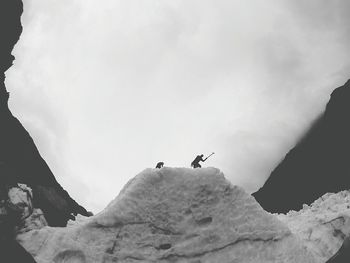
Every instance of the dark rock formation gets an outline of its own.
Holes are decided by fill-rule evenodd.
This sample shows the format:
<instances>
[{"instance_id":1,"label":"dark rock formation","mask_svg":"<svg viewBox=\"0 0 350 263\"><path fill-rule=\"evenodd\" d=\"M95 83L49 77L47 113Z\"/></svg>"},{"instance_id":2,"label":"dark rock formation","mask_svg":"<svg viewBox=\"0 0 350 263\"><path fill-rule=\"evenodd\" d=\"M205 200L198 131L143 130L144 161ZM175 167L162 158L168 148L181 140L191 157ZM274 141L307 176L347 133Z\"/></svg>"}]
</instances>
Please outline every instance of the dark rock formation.
<instances>
[{"instance_id":1,"label":"dark rock formation","mask_svg":"<svg viewBox=\"0 0 350 263\"><path fill-rule=\"evenodd\" d=\"M253 194L253 195L265 210L272 212L287 212L290 210L299 210L304 203L309 204L319 197L328 192L337 192L350 188L350 79L345 85L334 90L324 113L315 123L310 130L298 144L287 154L285 158L272 173L261 189Z\"/></svg>"},{"instance_id":2,"label":"dark rock formation","mask_svg":"<svg viewBox=\"0 0 350 263\"><path fill-rule=\"evenodd\" d=\"M8 100L8 94L4 84L5 77L4 73L12 64L14 58L11 54L14 44L18 41L22 28L20 21L20 17L23 11L22 0L2 0L0 3L0 66L0 136L2 139L2 132L5 128L6 124L2 122L3 117L10 114L7 104ZM13 234L15 222L5 207L8 187L4 182L8 181L4 178L7 172L4 169L4 163L1 156L4 149L0 142L0 223L0 258L1 262L8 263L12 262L35 263L35 261L31 255L20 245L15 240Z\"/></svg>"},{"instance_id":3,"label":"dark rock formation","mask_svg":"<svg viewBox=\"0 0 350 263\"><path fill-rule=\"evenodd\" d=\"M22 207L22 204L18 205L14 205L14 203L9 200L7 187L3 185L0 189L0 194L1 198L0 203L0 262L9 263L15 262L28 263L36 262L33 258L15 239L16 231L16 227L21 224L23 215L26 214L25 209L28 207Z\"/></svg>"},{"instance_id":4,"label":"dark rock formation","mask_svg":"<svg viewBox=\"0 0 350 263\"><path fill-rule=\"evenodd\" d=\"M5 79L5 72L12 64L14 58L11 54L13 48L18 40L22 30L20 19L23 9L23 5L21 0L0 0L0 59L0 261L6 263L14 262L29 263L36 263L32 256L23 249L15 240L16 230L21 221L18 211L11 206L9 202L8 190L19 183L25 183L33 189L34 198L33 203L34 207L42 209L50 226L65 226L69 218L74 218L71 214L75 215L79 213L83 215L88 215L87 211L75 202L59 184L45 162L41 157L31 137L21 124L11 113L8 107L9 94L7 91L4 83Z\"/></svg>"},{"instance_id":5,"label":"dark rock formation","mask_svg":"<svg viewBox=\"0 0 350 263\"><path fill-rule=\"evenodd\" d=\"M14 240L6 240L0 239L1 263L6 263L37 263L36 262L32 256L20 245Z\"/></svg>"},{"instance_id":6,"label":"dark rock formation","mask_svg":"<svg viewBox=\"0 0 350 263\"><path fill-rule=\"evenodd\" d=\"M1 39L0 44L0 111L3 112L7 110L8 93L7 92L4 83L5 77L4 73L12 64L14 57L10 54L15 44L18 40L22 30L20 19L23 10L22 1L20 0L3 0L0 4L0 35Z\"/></svg>"},{"instance_id":7,"label":"dark rock formation","mask_svg":"<svg viewBox=\"0 0 350 263\"><path fill-rule=\"evenodd\" d=\"M17 119L10 114L4 114L0 113L0 123L1 127L0 134L0 171L2 184L7 185L12 185L17 182L26 184L33 189L34 197L34 206L42 209L50 226L65 226L69 218L73 218L70 214L77 214L88 215L86 210L75 202L63 188L59 185L51 171L45 162L41 157L31 137Z\"/></svg>"},{"instance_id":8,"label":"dark rock formation","mask_svg":"<svg viewBox=\"0 0 350 263\"><path fill-rule=\"evenodd\" d=\"M22 30L20 19L23 9L22 0L1 0L0 7L0 32L1 36L0 47L0 139L0 186L6 194L5 188L16 183L25 183L33 189L34 199L34 207L40 208L44 213L49 225L54 226L65 226L68 220L77 214L90 215L82 206L78 205L60 185L56 180L50 169L40 155L31 137L21 124L11 113L8 107L8 103L9 96L4 83L5 77L4 73L12 64L14 58L11 54L13 47L18 40Z\"/></svg>"}]
</instances>

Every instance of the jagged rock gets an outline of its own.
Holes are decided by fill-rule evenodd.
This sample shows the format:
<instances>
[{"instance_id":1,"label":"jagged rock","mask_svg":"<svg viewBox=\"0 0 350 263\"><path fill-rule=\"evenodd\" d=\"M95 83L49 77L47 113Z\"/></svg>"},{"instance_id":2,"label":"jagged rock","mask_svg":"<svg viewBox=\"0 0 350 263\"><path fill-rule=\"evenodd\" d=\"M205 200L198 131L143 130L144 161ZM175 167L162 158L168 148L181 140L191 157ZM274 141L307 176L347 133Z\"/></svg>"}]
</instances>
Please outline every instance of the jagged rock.
<instances>
[{"instance_id":1,"label":"jagged rock","mask_svg":"<svg viewBox=\"0 0 350 263\"><path fill-rule=\"evenodd\" d=\"M324 113L315 123L299 144L288 153L285 158L272 173L262 188L253 195L265 210L272 212L285 213L291 210L300 210L303 204L309 204L324 194L330 192L338 192L350 188L350 120L349 116L350 110L350 79L345 85L334 90Z\"/></svg>"},{"instance_id":2,"label":"jagged rock","mask_svg":"<svg viewBox=\"0 0 350 263\"><path fill-rule=\"evenodd\" d=\"M18 235L17 239L35 258L39 263L56 262L189 262L221 262L246 262L255 263L272 262L299 263L316 262L311 254L299 244L299 239L291 233L288 227L272 215L264 211L254 199L240 188L229 183L218 169L212 168L198 169L176 168L163 168L161 169L147 169L128 182L117 198L108 205L101 213L89 218L80 218L79 222L71 223L65 228L57 228L47 227Z\"/></svg>"},{"instance_id":3,"label":"jagged rock","mask_svg":"<svg viewBox=\"0 0 350 263\"><path fill-rule=\"evenodd\" d=\"M20 19L21 15L23 11L23 5L21 0L2 0L1 2L0 17L1 21L0 26L0 32L2 40L0 43L0 71L5 72L12 64L14 58L11 54L14 46L17 42L22 31L22 27Z\"/></svg>"},{"instance_id":4,"label":"jagged rock","mask_svg":"<svg viewBox=\"0 0 350 263\"><path fill-rule=\"evenodd\" d=\"M34 209L31 215L24 220L22 224L17 229L17 233L21 233L29 231L36 229L40 229L48 225L44 215L42 211L39 209Z\"/></svg>"},{"instance_id":5,"label":"jagged rock","mask_svg":"<svg viewBox=\"0 0 350 263\"><path fill-rule=\"evenodd\" d=\"M23 9L22 0L2 0L0 3L0 39L1 37L0 46L0 111L8 111L7 103L8 99L8 93L5 87L4 82L5 77L4 73L12 64L14 58L11 54L13 48L16 42L17 42L22 31L22 26L20 21L20 17L22 13Z\"/></svg>"},{"instance_id":6,"label":"jagged rock","mask_svg":"<svg viewBox=\"0 0 350 263\"><path fill-rule=\"evenodd\" d=\"M19 229L23 229L32 230L40 227L39 226L38 222L34 228L33 224L29 224L31 217L32 219L33 212L38 212L33 208L32 201L32 193L31 189L24 185L19 184L19 185L12 187L7 190L7 194L3 192L5 188L1 189L0 214L0 262L13 263L11 262L31 263L35 261L31 255L25 251L23 247L16 242L15 235L20 232ZM47 225L45 219L41 218L41 227Z\"/></svg>"},{"instance_id":7,"label":"jagged rock","mask_svg":"<svg viewBox=\"0 0 350 263\"><path fill-rule=\"evenodd\" d=\"M33 197L32 190L25 185L23 184L19 184L15 187L11 187L8 192L8 206L11 206L11 209L18 212L19 216L19 220L23 220L31 215L33 211L33 207L32 202Z\"/></svg>"},{"instance_id":8,"label":"jagged rock","mask_svg":"<svg viewBox=\"0 0 350 263\"><path fill-rule=\"evenodd\" d=\"M8 206L10 206L13 211L17 211L18 215L18 221L20 222L16 227L16 233L29 231L35 229L39 229L43 227L48 225L43 213L40 209L33 208L33 195L32 190L27 186L23 184L18 184L18 186L10 188L8 192Z\"/></svg>"},{"instance_id":9,"label":"jagged rock","mask_svg":"<svg viewBox=\"0 0 350 263\"><path fill-rule=\"evenodd\" d=\"M33 208L33 202L32 204L33 197L32 190L24 184L19 184L16 186L12 187L8 190L7 199L1 202L0 210L0 214L3 218L3 220L11 221L15 232L24 232L29 231L35 229L39 229L47 225L46 220L41 210Z\"/></svg>"},{"instance_id":10,"label":"jagged rock","mask_svg":"<svg viewBox=\"0 0 350 263\"><path fill-rule=\"evenodd\" d=\"M321 263L325 262L333 256L339 249L347 238L350 237L350 191L343 191L336 194L328 193L318 199L310 206L306 205L299 211L290 211L287 215L279 214L278 218L288 226L294 234L298 236L303 241L303 245L313 254L317 261ZM350 255L348 246L347 249L343 248L339 254L339 258L345 254ZM328 261L331 262L349 262L347 261Z\"/></svg>"}]
</instances>

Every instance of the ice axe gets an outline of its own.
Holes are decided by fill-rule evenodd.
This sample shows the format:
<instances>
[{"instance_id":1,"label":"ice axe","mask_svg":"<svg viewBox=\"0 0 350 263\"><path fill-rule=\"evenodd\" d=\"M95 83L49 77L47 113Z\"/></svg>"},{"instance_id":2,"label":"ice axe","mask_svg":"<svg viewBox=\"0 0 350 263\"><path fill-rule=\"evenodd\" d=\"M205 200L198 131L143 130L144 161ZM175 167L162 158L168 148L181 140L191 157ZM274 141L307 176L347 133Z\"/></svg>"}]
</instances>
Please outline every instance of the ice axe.
<instances>
[{"instance_id":1,"label":"ice axe","mask_svg":"<svg viewBox=\"0 0 350 263\"><path fill-rule=\"evenodd\" d=\"M216 153L213 152L204 159L206 160L210 157Z\"/></svg>"}]
</instances>

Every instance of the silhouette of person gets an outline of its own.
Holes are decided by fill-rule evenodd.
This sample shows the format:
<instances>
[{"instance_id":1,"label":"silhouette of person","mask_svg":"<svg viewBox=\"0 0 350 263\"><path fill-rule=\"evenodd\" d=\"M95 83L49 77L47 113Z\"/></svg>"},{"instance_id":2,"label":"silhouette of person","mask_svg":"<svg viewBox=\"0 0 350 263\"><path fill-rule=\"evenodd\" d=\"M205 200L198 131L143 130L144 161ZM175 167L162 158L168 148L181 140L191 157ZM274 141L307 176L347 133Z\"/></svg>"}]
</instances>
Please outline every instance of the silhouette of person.
<instances>
[{"instance_id":1,"label":"silhouette of person","mask_svg":"<svg viewBox=\"0 0 350 263\"><path fill-rule=\"evenodd\" d=\"M156 168L160 169L161 168L164 166L164 162L158 162L156 166Z\"/></svg>"},{"instance_id":2,"label":"silhouette of person","mask_svg":"<svg viewBox=\"0 0 350 263\"><path fill-rule=\"evenodd\" d=\"M192 161L191 166L194 168L201 168L201 165L199 163L200 161L204 162L206 161L208 157L204 159L203 158L204 155L202 154L200 155L199 155Z\"/></svg>"}]
</instances>

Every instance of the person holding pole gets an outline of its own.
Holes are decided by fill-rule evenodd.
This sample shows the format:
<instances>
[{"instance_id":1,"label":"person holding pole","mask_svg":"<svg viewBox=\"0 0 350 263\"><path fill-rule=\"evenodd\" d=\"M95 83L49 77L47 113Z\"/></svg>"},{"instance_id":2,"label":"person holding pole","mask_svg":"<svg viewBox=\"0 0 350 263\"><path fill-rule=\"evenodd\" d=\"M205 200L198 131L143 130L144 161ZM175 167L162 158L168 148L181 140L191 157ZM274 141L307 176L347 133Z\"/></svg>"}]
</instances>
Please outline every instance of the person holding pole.
<instances>
[{"instance_id":1,"label":"person holding pole","mask_svg":"<svg viewBox=\"0 0 350 263\"><path fill-rule=\"evenodd\" d=\"M201 168L201 164L200 166L199 162L205 162L208 158L214 154L214 152L212 153L204 159L203 158L204 155L203 154L199 155L192 161L191 166L191 167L196 168Z\"/></svg>"}]
</instances>

